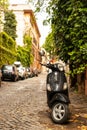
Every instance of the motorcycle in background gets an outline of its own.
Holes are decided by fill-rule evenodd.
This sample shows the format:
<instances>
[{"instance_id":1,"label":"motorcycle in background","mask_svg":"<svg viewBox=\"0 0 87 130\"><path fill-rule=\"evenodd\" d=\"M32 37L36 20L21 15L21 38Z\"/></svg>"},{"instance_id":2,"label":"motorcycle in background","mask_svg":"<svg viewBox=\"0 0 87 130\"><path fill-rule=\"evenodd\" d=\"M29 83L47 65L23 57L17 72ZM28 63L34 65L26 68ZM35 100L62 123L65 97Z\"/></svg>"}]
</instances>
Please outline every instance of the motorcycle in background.
<instances>
[{"instance_id":1,"label":"motorcycle in background","mask_svg":"<svg viewBox=\"0 0 87 130\"><path fill-rule=\"evenodd\" d=\"M53 121L54 122L60 124L62 124L68 121L69 117L69 103L70 103L68 91L67 79L66 78L64 68L62 65L63 64L58 63L52 64L48 63L50 64L42 64L41 62L41 65L45 66L50 69L51 69L51 73L50 71L47 75L46 87L47 97L47 103L49 107L51 110L51 117Z\"/></svg>"}]
</instances>

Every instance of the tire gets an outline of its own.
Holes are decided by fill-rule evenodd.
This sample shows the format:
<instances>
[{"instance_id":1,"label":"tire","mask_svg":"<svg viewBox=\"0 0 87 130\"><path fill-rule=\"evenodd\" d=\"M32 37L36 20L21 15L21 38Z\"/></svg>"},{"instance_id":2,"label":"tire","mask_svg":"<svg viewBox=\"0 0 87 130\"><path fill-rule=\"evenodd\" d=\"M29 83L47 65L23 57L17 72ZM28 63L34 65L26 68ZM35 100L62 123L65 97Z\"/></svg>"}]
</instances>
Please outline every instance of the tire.
<instances>
[{"instance_id":1,"label":"tire","mask_svg":"<svg viewBox=\"0 0 87 130\"><path fill-rule=\"evenodd\" d=\"M1 77L1 80L4 81L4 79L5 78Z\"/></svg>"},{"instance_id":2,"label":"tire","mask_svg":"<svg viewBox=\"0 0 87 130\"><path fill-rule=\"evenodd\" d=\"M18 77L16 75L13 80L15 83L18 79Z\"/></svg>"},{"instance_id":3,"label":"tire","mask_svg":"<svg viewBox=\"0 0 87 130\"><path fill-rule=\"evenodd\" d=\"M58 124L62 124L67 122L69 115L69 109L67 104L61 103L55 103L52 107L51 117L53 121L54 122Z\"/></svg>"}]
</instances>

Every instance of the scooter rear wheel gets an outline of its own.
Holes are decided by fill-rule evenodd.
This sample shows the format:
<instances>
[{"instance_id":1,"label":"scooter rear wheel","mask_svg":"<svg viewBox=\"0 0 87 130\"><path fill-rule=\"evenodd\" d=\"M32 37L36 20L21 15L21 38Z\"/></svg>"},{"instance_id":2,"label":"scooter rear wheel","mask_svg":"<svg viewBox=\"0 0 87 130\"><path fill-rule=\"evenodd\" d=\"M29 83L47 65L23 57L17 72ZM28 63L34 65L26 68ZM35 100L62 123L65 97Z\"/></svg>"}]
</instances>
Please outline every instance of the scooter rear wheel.
<instances>
[{"instance_id":1,"label":"scooter rear wheel","mask_svg":"<svg viewBox=\"0 0 87 130\"><path fill-rule=\"evenodd\" d=\"M69 115L69 109L67 104L55 102L57 103L53 104L52 111L51 115L52 119L55 123L62 124L66 122L67 122Z\"/></svg>"}]
</instances>

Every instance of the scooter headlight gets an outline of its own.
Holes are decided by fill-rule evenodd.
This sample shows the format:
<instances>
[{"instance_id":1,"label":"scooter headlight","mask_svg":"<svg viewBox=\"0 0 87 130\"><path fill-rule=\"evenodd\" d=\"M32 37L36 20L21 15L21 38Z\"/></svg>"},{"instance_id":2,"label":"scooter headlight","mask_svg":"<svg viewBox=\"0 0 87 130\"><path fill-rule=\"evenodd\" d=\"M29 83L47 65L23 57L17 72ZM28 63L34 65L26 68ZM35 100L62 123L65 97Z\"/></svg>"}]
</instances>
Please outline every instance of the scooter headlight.
<instances>
[{"instance_id":1,"label":"scooter headlight","mask_svg":"<svg viewBox=\"0 0 87 130\"><path fill-rule=\"evenodd\" d=\"M63 88L65 91L68 87L67 83L65 82L63 86Z\"/></svg>"},{"instance_id":2,"label":"scooter headlight","mask_svg":"<svg viewBox=\"0 0 87 130\"><path fill-rule=\"evenodd\" d=\"M64 70L64 66L60 64L58 64L58 67L60 71L63 71Z\"/></svg>"},{"instance_id":3,"label":"scooter headlight","mask_svg":"<svg viewBox=\"0 0 87 130\"><path fill-rule=\"evenodd\" d=\"M47 84L47 90L50 91L51 91L51 89L50 84Z\"/></svg>"}]
</instances>

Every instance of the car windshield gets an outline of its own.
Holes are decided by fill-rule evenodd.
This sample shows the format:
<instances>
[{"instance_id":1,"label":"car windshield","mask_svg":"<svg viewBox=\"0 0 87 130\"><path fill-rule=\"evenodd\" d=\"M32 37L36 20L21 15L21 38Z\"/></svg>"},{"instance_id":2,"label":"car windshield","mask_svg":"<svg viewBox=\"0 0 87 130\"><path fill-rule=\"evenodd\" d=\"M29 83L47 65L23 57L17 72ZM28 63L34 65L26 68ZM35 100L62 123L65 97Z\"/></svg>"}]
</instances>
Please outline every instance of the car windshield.
<instances>
[{"instance_id":1,"label":"car windshield","mask_svg":"<svg viewBox=\"0 0 87 130\"><path fill-rule=\"evenodd\" d=\"M12 70L12 66L4 66L3 69L6 70Z\"/></svg>"}]
</instances>

